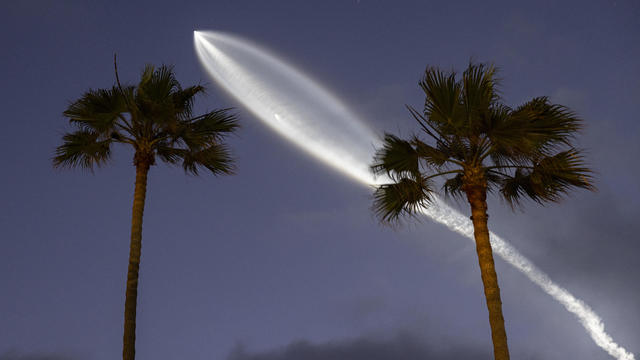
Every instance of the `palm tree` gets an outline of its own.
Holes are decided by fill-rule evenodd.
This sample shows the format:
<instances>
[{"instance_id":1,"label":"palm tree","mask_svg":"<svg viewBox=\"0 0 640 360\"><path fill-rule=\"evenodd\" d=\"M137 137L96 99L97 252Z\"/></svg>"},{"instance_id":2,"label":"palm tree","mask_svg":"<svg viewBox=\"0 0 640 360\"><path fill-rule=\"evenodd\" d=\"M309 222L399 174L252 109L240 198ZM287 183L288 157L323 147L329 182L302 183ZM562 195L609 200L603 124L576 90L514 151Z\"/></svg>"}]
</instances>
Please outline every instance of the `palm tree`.
<instances>
[{"instance_id":1,"label":"palm tree","mask_svg":"<svg viewBox=\"0 0 640 360\"><path fill-rule=\"evenodd\" d=\"M458 80L454 71L447 73L429 66L419 84L426 96L423 114L408 106L408 109L432 144L425 143L417 135L405 140L390 134L385 134L383 145L376 153L372 169L375 174L387 174L392 182L378 186L375 192L373 208L383 223L397 223L402 216L415 216L421 207L430 205L435 187L434 178L445 176L442 187L446 195L456 198L466 198L470 206L477 253L489 316L495 359L506 360L509 356L498 282L489 238L486 195L493 191L513 207L522 205L522 201L527 198L539 203L559 201L573 188L595 189L591 183L591 172L586 166L580 151L572 145L573 136L582 126L582 121L566 107L552 103L545 97L537 97L516 108L511 108L501 103L495 66L471 63Z\"/></svg>"},{"instance_id":2,"label":"palm tree","mask_svg":"<svg viewBox=\"0 0 640 360\"><path fill-rule=\"evenodd\" d=\"M170 164L181 164L185 172L197 175L202 168L216 175L232 174L234 169L232 156L222 139L238 128L237 118L227 109L215 110L199 116L193 116L192 109L195 97L206 90L200 85L182 88L174 74L173 67L146 65L136 86L121 86L115 66L117 84L108 89L88 90L77 100L70 104L63 114L75 129L62 137L63 144L56 148L53 160L54 167L77 167L91 169L104 165L110 159L112 143L128 144L134 149L133 164L136 169L136 175L132 215L129 263L127 276L124 319L123 360L135 359L135 337L138 278L141 252L142 223L148 171L159 159Z\"/></svg>"}]
</instances>

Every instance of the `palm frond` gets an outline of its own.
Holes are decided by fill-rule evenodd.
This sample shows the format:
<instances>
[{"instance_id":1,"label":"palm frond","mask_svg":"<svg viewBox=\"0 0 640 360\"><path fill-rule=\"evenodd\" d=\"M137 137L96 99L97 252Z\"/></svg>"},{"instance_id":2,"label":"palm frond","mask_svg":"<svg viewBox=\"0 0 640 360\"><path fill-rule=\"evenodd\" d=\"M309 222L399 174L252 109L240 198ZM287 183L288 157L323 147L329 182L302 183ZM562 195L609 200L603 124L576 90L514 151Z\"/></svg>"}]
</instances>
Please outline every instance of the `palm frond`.
<instances>
[{"instance_id":1,"label":"palm frond","mask_svg":"<svg viewBox=\"0 0 640 360\"><path fill-rule=\"evenodd\" d=\"M400 218L405 215L414 216L421 207L426 205L432 201L432 189L429 182L422 179L423 178L413 179L405 177L398 180L394 183L382 185L377 188L374 194L373 210L381 221L381 222L389 224L397 223Z\"/></svg>"},{"instance_id":2,"label":"palm frond","mask_svg":"<svg viewBox=\"0 0 640 360\"><path fill-rule=\"evenodd\" d=\"M419 157L417 152L413 147L410 142L401 139L391 134L385 134L382 148L378 150L375 156L373 165L371 167L374 173L379 174L384 173L393 178L404 177L406 173L414 174L419 174Z\"/></svg>"},{"instance_id":3,"label":"palm frond","mask_svg":"<svg viewBox=\"0 0 640 360\"><path fill-rule=\"evenodd\" d=\"M444 192L446 196L457 200L461 199L464 195L464 191L462 190L464 183L463 178L463 174L461 173L454 177L447 179L444 183L442 187Z\"/></svg>"},{"instance_id":4,"label":"palm frond","mask_svg":"<svg viewBox=\"0 0 640 360\"><path fill-rule=\"evenodd\" d=\"M195 118L192 123L193 131L203 136L210 137L219 140L235 131L240 127L237 116L236 114L232 113L230 108L222 109L215 110Z\"/></svg>"},{"instance_id":5,"label":"palm frond","mask_svg":"<svg viewBox=\"0 0 640 360\"><path fill-rule=\"evenodd\" d=\"M436 68L428 67L422 79L419 84L426 96L424 110L424 115L426 119L431 127L437 129L439 133L446 135L458 134L466 128L464 109L461 105L460 100L462 89L460 82L456 81L456 76L455 72L445 73Z\"/></svg>"},{"instance_id":6,"label":"palm frond","mask_svg":"<svg viewBox=\"0 0 640 360\"><path fill-rule=\"evenodd\" d=\"M110 89L89 90L79 99L69 105L67 109L63 112L64 116L69 118L70 122L78 126L83 129L101 134L111 133L116 130L115 126L120 117L123 113L127 112L126 102L122 93L118 88L114 87Z\"/></svg>"},{"instance_id":7,"label":"palm frond","mask_svg":"<svg viewBox=\"0 0 640 360\"><path fill-rule=\"evenodd\" d=\"M187 151L181 148L172 146L168 140L164 138L164 140L158 142L155 148L157 156L164 162L168 163L172 165L176 165L182 161Z\"/></svg>"},{"instance_id":8,"label":"palm frond","mask_svg":"<svg viewBox=\"0 0 640 360\"><path fill-rule=\"evenodd\" d=\"M137 87L138 95L150 99L157 101L166 99L171 94L182 89L174 74L173 66L162 65L157 68L154 65L146 64L141 74L141 79Z\"/></svg>"},{"instance_id":9,"label":"palm frond","mask_svg":"<svg viewBox=\"0 0 640 360\"><path fill-rule=\"evenodd\" d=\"M482 125L479 131L482 134L489 134L494 128L498 128L503 125L504 122L508 121L511 114L513 110L508 106L504 104L500 103L493 103L490 107L485 117L481 119Z\"/></svg>"},{"instance_id":10,"label":"palm frond","mask_svg":"<svg viewBox=\"0 0 640 360\"><path fill-rule=\"evenodd\" d=\"M194 150L187 149L182 151L182 156L183 161L182 165L185 172L195 175L199 175L199 170L203 168L208 170L214 175L230 175L234 173L234 161L229 150L225 144L213 144L205 148Z\"/></svg>"},{"instance_id":11,"label":"palm frond","mask_svg":"<svg viewBox=\"0 0 640 360\"><path fill-rule=\"evenodd\" d=\"M546 97L538 97L511 111L507 117L496 119L487 133L494 147L495 156L504 160L508 158L517 162L521 159L533 156L548 155L554 152L560 146L570 146L573 135L582 128L582 120L574 113L564 106L551 104Z\"/></svg>"},{"instance_id":12,"label":"palm frond","mask_svg":"<svg viewBox=\"0 0 640 360\"><path fill-rule=\"evenodd\" d=\"M145 123L148 131L148 125L155 124L164 127L177 121L180 113L177 108L173 98L174 94L183 91L173 72L173 67L164 65L157 68L151 65L146 65L141 76L141 80L136 88L135 99L135 104L140 116L134 120ZM180 108L184 104L179 104Z\"/></svg>"},{"instance_id":13,"label":"palm frond","mask_svg":"<svg viewBox=\"0 0 640 360\"><path fill-rule=\"evenodd\" d=\"M145 64L145 65L141 74L139 83L138 84L137 88L141 88L145 86L150 82L154 74L155 70L155 66L151 64Z\"/></svg>"},{"instance_id":14,"label":"palm frond","mask_svg":"<svg viewBox=\"0 0 640 360\"><path fill-rule=\"evenodd\" d=\"M495 191L500 189L505 178L502 172L496 171L492 171L491 169L484 167L484 177L486 181L487 189L488 193L494 193Z\"/></svg>"},{"instance_id":15,"label":"palm frond","mask_svg":"<svg viewBox=\"0 0 640 360\"><path fill-rule=\"evenodd\" d=\"M499 99L498 88L498 81L496 77L497 68L493 65L478 64L470 63L468 67L464 72L462 76L462 95L460 100L465 109L467 120L467 125L470 135L475 135L482 131L485 119L490 116L490 110Z\"/></svg>"},{"instance_id":16,"label":"palm frond","mask_svg":"<svg viewBox=\"0 0 640 360\"><path fill-rule=\"evenodd\" d=\"M452 160L452 154L448 151L450 150L447 146L442 146L437 148L429 145L423 142L416 136L414 136L411 141L411 144L415 147L415 151L419 159L428 167L434 170L439 170Z\"/></svg>"},{"instance_id":17,"label":"palm frond","mask_svg":"<svg viewBox=\"0 0 640 360\"><path fill-rule=\"evenodd\" d=\"M192 118L192 110L196 94L197 95L205 92L205 88L201 85L197 85L188 87L179 91L174 92L172 95L174 106L178 115L182 120L186 120Z\"/></svg>"},{"instance_id":18,"label":"palm frond","mask_svg":"<svg viewBox=\"0 0 640 360\"><path fill-rule=\"evenodd\" d=\"M171 140L175 144L182 144L191 149L197 149L202 148L219 143L227 136L240 127L235 114L231 112L231 109L219 109L205 114L189 120L179 122L178 126L175 130L168 128L160 135Z\"/></svg>"},{"instance_id":19,"label":"palm frond","mask_svg":"<svg viewBox=\"0 0 640 360\"><path fill-rule=\"evenodd\" d=\"M74 132L63 135L63 144L56 148L53 163L54 167L79 167L89 169L93 169L94 166L100 166L106 163L109 159L111 154L110 150L110 146L112 142L111 138L104 138L98 133L86 130L78 130Z\"/></svg>"},{"instance_id":20,"label":"palm frond","mask_svg":"<svg viewBox=\"0 0 640 360\"><path fill-rule=\"evenodd\" d=\"M592 171L587 167L579 150L570 149L551 156L543 157L529 168L518 168L512 176L504 176L502 181L501 192L504 199L512 206L521 205L523 199L528 198L538 203L549 202L558 202L573 189L581 188L593 191L595 187L593 183Z\"/></svg>"},{"instance_id":21,"label":"palm frond","mask_svg":"<svg viewBox=\"0 0 640 360\"><path fill-rule=\"evenodd\" d=\"M437 149L444 153L450 154L450 159L453 160L464 163L473 157L472 150L467 142L465 140L467 139L457 136L450 136L445 139L447 140L438 143Z\"/></svg>"},{"instance_id":22,"label":"palm frond","mask_svg":"<svg viewBox=\"0 0 640 360\"><path fill-rule=\"evenodd\" d=\"M408 110L414 119L416 120L423 131L437 142L441 142L445 136L439 132L437 128L432 127L427 119L412 107L405 104L405 106Z\"/></svg>"}]
</instances>

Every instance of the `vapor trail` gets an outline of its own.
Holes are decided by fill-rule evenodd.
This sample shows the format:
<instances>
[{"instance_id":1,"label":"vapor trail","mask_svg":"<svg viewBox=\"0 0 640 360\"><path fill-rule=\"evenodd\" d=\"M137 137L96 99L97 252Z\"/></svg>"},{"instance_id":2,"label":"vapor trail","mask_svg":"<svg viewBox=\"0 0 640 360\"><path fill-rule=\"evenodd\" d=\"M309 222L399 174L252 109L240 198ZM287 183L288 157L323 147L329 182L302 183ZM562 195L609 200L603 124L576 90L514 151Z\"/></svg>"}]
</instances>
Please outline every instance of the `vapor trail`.
<instances>
[{"instance_id":1,"label":"vapor trail","mask_svg":"<svg viewBox=\"0 0 640 360\"><path fill-rule=\"evenodd\" d=\"M383 183L386 179L372 177L368 165L373 157L374 149L380 146L380 141L374 132L370 129L342 103L329 92L301 72L264 49L241 38L217 32L196 32L194 34L195 47L201 63L212 77L229 93L260 119L277 132L326 164L367 186ZM601 319L589 306L555 283L529 260L504 240L490 232L491 244L494 252L525 275L545 292L563 305L567 310L575 315L597 345L613 357L622 360L635 360L634 355L616 343L605 330ZM421 210L425 215L473 241L473 227L471 221L437 197L434 204Z\"/></svg>"},{"instance_id":2,"label":"vapor trail","mask_svg":"<svg viewBox=\"0 0 640 360\"><path fill-rule=\"evenodd\" d=\"M563 305L567 310L575 315L597 345L606 351L609 355L620 360L635 360L634 355L616 343L605 330L604 325L600 317L585 303L571 294L568 290L556 284L542 271L507 242L494 233L490 231L490 239L493 251L506 261L517 269L545 292ZM422 208L422 212L436 221L444 224L450 229L468 238L473 241L473 227L471 221L439 199L436 199L437 206L431 206L427 208Z\"/></svg>"}]
</instances>

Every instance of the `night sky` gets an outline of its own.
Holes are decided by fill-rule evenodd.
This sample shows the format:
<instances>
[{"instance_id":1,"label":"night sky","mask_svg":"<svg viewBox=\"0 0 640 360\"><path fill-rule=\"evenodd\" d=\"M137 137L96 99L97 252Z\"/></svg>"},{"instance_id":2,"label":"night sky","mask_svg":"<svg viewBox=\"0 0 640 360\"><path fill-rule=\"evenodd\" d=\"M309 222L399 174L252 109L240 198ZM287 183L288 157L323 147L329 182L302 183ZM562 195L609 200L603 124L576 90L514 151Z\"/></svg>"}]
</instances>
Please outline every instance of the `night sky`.
<instances>
[{"instance_id":1,"label":"night sky","mask_svg":"<svg viewBox=\"0 0 640 360\"><path fill-rule=\"evenodd\" d=\"M120 358L134 173L130 148L116 147L112 163L93 172L53 170L50 159L68 125L61 112L87 89L111 87L114 82L113 54L117 52L121 81L135 83L145 63L172 64L183 86L202 83L210 89L195 105L199 113L221 107L235 107L243 128L229 140L238 162L235 177L186 176L182 169L161 164L151 168L145 209L137 323L137 354L139 359L271 360L369 359L490 359L492 351L488 319L474 243L427 219L394 229L381 226L371 212L372 192L315 160L271 131L214 84L199 64L193 46L193 30L218 30L245 37L279 54L322 83L376 131L408 135L418 130L403 105L422 106L425 97L416 84L428 64L462 71L470 59L499 65L504 103L514 105L543 94L579 113L587 127L578 140L596 174L597 193L578 191L562 203L542 207L532 203L515 212L495 198L489 201L489 225L556 281L597 311L614 340L640 357L640 210L639 119L640 83L640 3L634 0L461 2L451 1L189 1L27 1L3 1L0 7L2 130L0 134L0 152L6 157L0 178L0 360L103 360ZM501 259L496 260L510 345L513 359L612 359L593 342L571 314ZM466 203L455 205L468 215Z\"/></svg>"}]
</instances>

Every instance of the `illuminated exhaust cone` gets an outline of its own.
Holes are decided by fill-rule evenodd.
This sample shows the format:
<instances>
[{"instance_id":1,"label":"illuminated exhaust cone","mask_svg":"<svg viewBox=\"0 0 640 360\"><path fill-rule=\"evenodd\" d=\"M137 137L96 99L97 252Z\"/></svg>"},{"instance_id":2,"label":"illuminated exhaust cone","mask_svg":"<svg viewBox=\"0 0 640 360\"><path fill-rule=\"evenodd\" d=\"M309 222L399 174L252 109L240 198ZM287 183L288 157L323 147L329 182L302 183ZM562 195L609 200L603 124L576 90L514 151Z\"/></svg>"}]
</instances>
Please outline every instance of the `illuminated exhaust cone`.
<instances>
[{"instance_id":1,"label":"illuminated exhaust cone","mask_svg":"<svg viewBox=\"0 0 640 360\"><path fill-rule=\"evenodd\" d=\"M365 184L374 184L374 179L368 168L368 163L380 142L372 130L367 127L328 91L302 73L265 50L238 38L224 34L198 31L194 33L195 45L199 58L207 71L219 84L256 116L274 130L324 163Z\"/></svg>"},{"instance_id":2,"label":"illuminated exhaust cone","mask_svg":"<svg viewBox=\"0 0 640 360\"><path fill-rule=\"evenodd\" d=\"M377 136L328 91L303 73L266 50L241 38L224 33L194 31L194 38L197 54L203 66L217 83L272 129L326 164L367 186L388 182L388 178L374 178L368 168L376 149L381 143ZM622 360L635 360L634 355L616 343L605 331L601 319L590 307L563 288L557 285L544 273L503 239L490 233L493 252L517 269L576 316L596 344L613 357ZM434 203L422 211L425 215L473 241L473 227L470 220L436 197Z\"/></svg>"}]
</instances>

